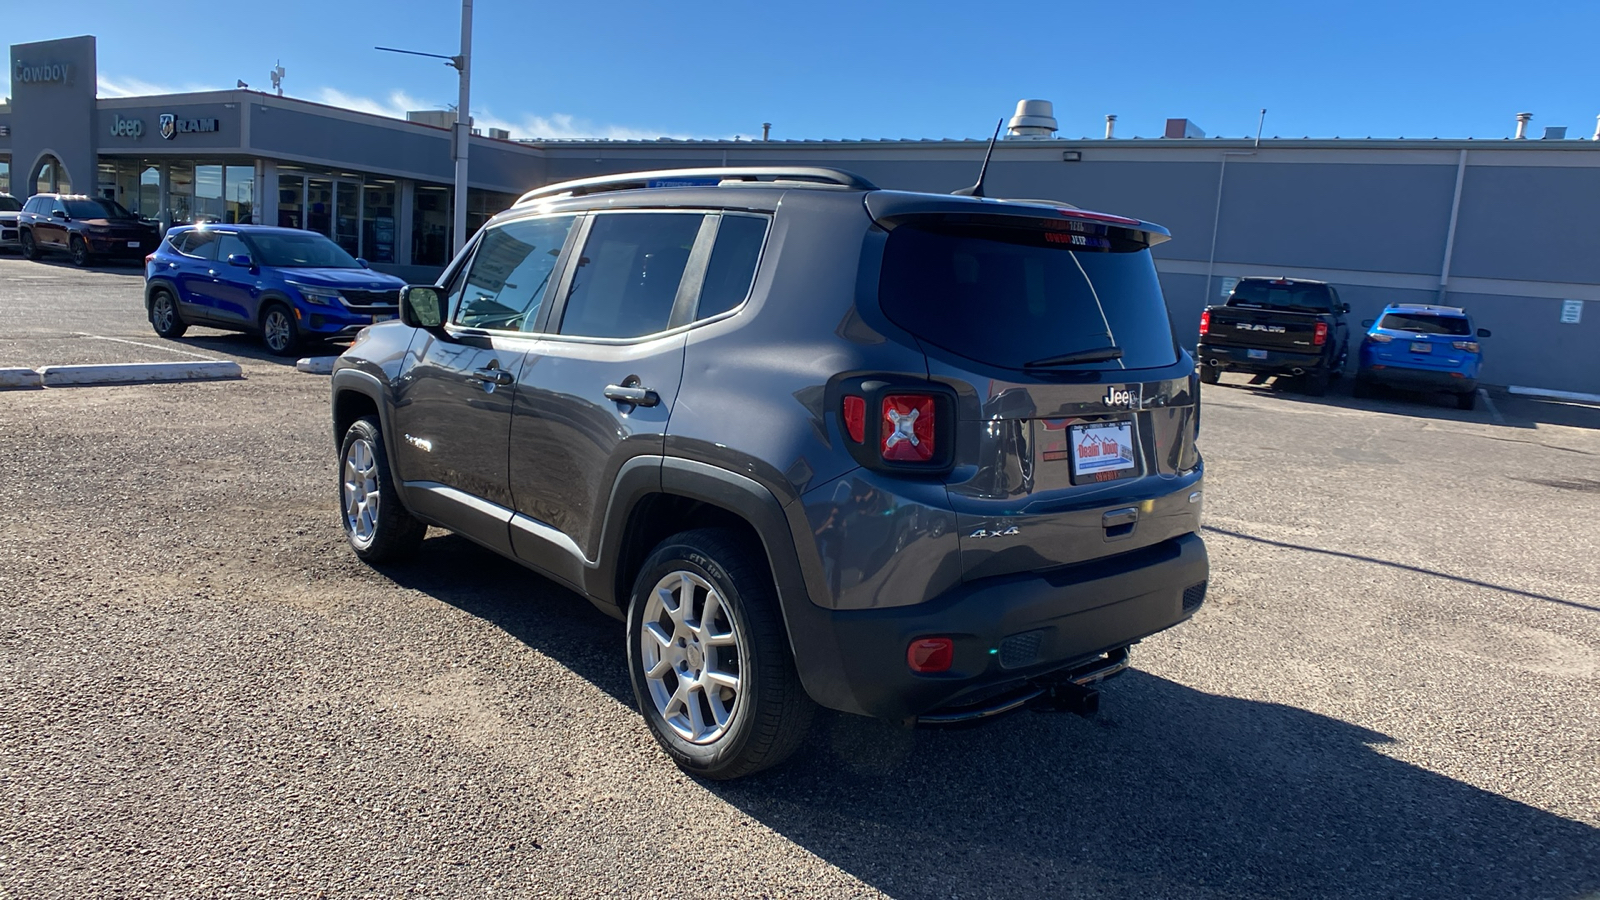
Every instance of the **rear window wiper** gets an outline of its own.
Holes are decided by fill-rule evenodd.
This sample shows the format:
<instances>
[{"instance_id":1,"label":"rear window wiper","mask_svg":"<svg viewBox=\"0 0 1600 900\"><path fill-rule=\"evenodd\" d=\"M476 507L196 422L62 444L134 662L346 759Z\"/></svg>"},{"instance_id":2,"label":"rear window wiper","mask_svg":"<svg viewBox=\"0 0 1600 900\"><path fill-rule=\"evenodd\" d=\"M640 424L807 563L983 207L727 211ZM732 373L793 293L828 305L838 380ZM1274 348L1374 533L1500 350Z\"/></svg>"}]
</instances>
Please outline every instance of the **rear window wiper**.
<instances>
[{"instance_id":1,"label":"rear window wiper","mask_svg":"<svg viewBox=\"0 0 1600 900\"><path fill-rule=\"evenodd\" d=\"M1024 368L1065 366L1103 362L1121 359L1124 354L1121 348L1114 346L1087 349L1031 361L1024 364Z\"/></svg>"}]
</instances>

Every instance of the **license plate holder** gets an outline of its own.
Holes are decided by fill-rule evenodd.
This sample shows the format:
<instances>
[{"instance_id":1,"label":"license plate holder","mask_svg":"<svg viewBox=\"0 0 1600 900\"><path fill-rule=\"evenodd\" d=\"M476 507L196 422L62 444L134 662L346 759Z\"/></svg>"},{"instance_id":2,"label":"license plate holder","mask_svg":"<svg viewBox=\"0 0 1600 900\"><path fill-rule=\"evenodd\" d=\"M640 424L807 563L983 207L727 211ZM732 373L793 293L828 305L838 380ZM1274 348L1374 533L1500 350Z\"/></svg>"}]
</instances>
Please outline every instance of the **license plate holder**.
<instances>
[{"instance_id":1,"label":"license plate holder","mask_svg":"<svg viewBox=\"0 0 1600 900\"><path fill-rule=\"evenodd\" d=\"M127 249L141 249L141 241L127 241Z\"/></svg>"},{"instance_id":2,"label":"license plate holder","mask_svg":"<svg viewBox=\"0 0 1600 900\"><path fill-rule=\"evenodd\" d=\"M1140 472L1138 446L1133 419L1118 419L1108 421L1074 424L1069 429L1070 478L1073 484L1100 483L1139 476Z\"/></svg>"},{"instance_id":3,"label":"license plate holder","mask_svg":"<svg viewBox=\"0 0 1600 900\"><path fill-rule=\"evenodd\" d=\"M1264 360L1268 358L1268 351L1263 349L1248 349L1247 354L1249 359L1258 360Z\"/></svg>"},{"instance_id":4,"label":"license plate holder","mask_svg":"<svg viewBox=\"0 0 1600 900\"><path fill-rule=\"evenodd\" d=\"M1430 354L1432 351L1432 345L1427 342L1412 342L1410 345L1410 352L1420 354Z\"/></svg>"}]
</instances>

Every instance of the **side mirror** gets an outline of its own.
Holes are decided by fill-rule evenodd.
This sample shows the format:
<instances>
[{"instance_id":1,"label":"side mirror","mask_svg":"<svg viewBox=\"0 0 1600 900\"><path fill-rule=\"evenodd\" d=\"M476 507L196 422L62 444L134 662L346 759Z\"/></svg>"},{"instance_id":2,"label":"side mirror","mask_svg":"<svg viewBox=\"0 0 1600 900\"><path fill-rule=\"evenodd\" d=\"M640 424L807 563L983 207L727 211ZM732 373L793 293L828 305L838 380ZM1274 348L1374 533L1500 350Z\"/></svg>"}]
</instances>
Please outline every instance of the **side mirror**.
<instances>
[{"instance_id":1,"label":"side mirror","mask_svg":"<svg viewBox=\"0 0 1600 900\"><path fill-rule=\"evenodd\" d=\"M442 306L437 287L414 285L402 288L399 299L400 318L407 325L414 328L435 329L442 326Z\"/></svg>"},{"instance_id":2,"label":"side mirror","mask_svg":"<svg viewBox=\"0 0 1600 900\"><path fill-rule=\"evenodd\" d=\"M355 260L359 266L364 269L370 269L371 267L369 262L364 258L359 257Z\"/></svg>"},{"instance_id":3,"label":"side mirror","mask_svg":"<svg viewBox=\"0 0 1600 900\"><path fill-rule=\"evenodd\" d=\"M252 259L248 254L238 253L228 255L227 259L228 265L250 269L255 267Z\"/></svg>"},{"instance_id":4,"label":"side mirror","mask_svg":"<svg viewBox=\"0 0 1600 900\"><path fill-rule=\"evenodd\" d=\"M57 208L52 210L51 215L52 217L70 221L70 217L64 209Z\"/></svg>"},{"instance_id":5,"label":"side mirror","mask_svg":"<svg viewBox=\"0 0 1600 900\"><path fill-rule=\"evenodd\" d=\"M1482 338L1486 338L1491 336L1491 330L1483 328L1479 328L1476 333L1478 337Z\"/></svg>"},{"instance_id":6,"label":"side mirror","mask_svg":"<svg viewBox=\"0 0 1600 900\"><path fill-rule=\"evenodd\" d=\"M1367 328L1371 328L1375 321L1374 319L1366 319L1362 321L1362 327Z\"/></svg>"},{"instance_id":7,"label":"side mirror","mask_svg":"<svg viewBox=\"0 0 1600 900\"><path fill-rule=\"evenodd\" d=\"M1341 303L1341 313L1348 313L1352 310L1348 303Z\"/></svg>"}]
</instances>

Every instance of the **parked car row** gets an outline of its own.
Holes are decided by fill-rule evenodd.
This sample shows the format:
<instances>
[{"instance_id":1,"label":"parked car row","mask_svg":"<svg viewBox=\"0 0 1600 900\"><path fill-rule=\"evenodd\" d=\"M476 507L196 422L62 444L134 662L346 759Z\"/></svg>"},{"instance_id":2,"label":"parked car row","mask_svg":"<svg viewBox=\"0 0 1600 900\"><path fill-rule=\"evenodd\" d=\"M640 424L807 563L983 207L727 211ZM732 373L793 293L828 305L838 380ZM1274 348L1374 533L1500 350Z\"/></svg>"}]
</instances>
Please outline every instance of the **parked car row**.
<instances>
[{"instance_id":1,"label":"parked car row","mask_svg":"<svg viewBox=\"0 0 1600 900\"><path fill-rule=\"evenodd\" d=\"M149 253L160 239L158 224L131 213L113 199L67 194L44 193L32 196L24 204L9 196L0 197L0 245L17 247L27 259L36 260L47 254L66 254L80 268L108 258L137 259Z\"/></svg>"},{"instance_id":2,"label":"parked car row","mask_svg":"<svg viewBox=\"0 0 1600 900\"><path fill-rule=\"evenodd\" d=\"M1303 279L1251 277L1239 279L1226 301L1201 312L1197 354L1201 380L1215 385L1224 371L1248 372L1262 379L1273 376L1294 378L1309 394L1322 396L1332 379L1341 378L1349 357L1349 330L1344 317L1351 309L1328 283ZM1476 327L1469 315L1459 307L1399 303L1387 306L1379 318L1365 320L1353 393L1362 398L1380 387L1449 392L1462 410L1475 408L1479 373L1483 358L1478 338L1490 337L1490 331Z\"/></svg>"}]
</instances>

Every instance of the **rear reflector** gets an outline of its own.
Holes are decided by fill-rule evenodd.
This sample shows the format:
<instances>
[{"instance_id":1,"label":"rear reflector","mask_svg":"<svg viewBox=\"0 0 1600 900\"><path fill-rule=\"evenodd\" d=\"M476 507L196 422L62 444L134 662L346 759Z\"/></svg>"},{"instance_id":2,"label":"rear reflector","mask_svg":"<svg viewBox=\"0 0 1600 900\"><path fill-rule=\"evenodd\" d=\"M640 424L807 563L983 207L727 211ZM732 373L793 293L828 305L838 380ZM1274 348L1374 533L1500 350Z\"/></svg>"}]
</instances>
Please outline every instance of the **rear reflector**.
<instances>
[{"instance_id":1,"label":"rear reflector","mask_svg":"<svg viewBox=\"0 0 1600 900\"><path fill-rule=\"evenodd\" d=\"M916 639L909 644L906 655L908 667L915 673L936 673L948 671L953 663L953 641L946 637Z\"/></svg>"},{"instance_id":2,"label":"rear reflector","mask_svg":"<svg viewBox=\"0 0 1600 900\"><path fill-rule=\"evenodd\" d=\"M1327 323L1319 322L1315 324L1315 331L1313 341L1314 346L1323 346L1326 342L1329 330Z\"/></svg>"},{"instance_id":3,"label":"rear reflector","mask_svg":"<svg viewBox=\"0 0 1600 900\"><path fill-rule=\"evenodd\" d=\"M1199 335L1203 337L1207 335L1209 331L1209 310L1207 310L1202 312L1199 328Z\"/></svg>"},{"instance_id":4,"label":"rear reflector","mask_svg":"<svg viewBox=\"0 0 1600 900\"><path fill-rule=\"evenodd\" d=\"M884 397L882 403L883 419L880 423L882 436L880 452L883 459L900 462L926 462L935 455L935 401L932 396L919 394L893 394Z\"/></svg>"},{"instance_id":5,"label":"rear reflector","mask_svg":"<svg viewBox=\"0 0 1600 900\"><path fill-rule=\"evenodd\" d=\"M859 396L848 395L843 398L843 419L846 431L852 441L856 443L862 443L864 439L866 408L865 399Z\"/></svg>"}]
</instances>

